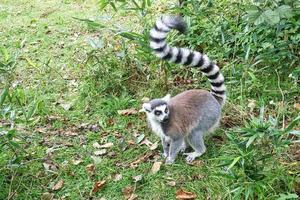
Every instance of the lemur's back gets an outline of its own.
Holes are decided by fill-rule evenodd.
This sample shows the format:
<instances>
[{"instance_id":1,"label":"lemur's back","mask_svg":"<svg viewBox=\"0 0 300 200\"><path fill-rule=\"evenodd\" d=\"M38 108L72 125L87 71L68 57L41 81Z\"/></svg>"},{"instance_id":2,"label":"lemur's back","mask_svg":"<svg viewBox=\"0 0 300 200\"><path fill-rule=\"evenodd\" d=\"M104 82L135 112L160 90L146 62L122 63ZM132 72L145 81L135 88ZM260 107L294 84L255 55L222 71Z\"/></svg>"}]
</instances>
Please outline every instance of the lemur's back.
<instances>
[{"instance_id":1,"label":"lemur's back","mask_svg":"<svg viewBox=\"0 0 300 200\"><path fill-rule=\"evenodd\" d=\"M169 104L170 108L170 112L176 110L176 112L172 113L169 123L165 129L169 134L181 134L185 135L192 131L192 129L198 128L203 130L205 132L207 131L218 122L220 117L221 111L221 106L212 94L205 90L196 89L192 90L185 91L171 98Z\"/></svg>"}]
</instances>

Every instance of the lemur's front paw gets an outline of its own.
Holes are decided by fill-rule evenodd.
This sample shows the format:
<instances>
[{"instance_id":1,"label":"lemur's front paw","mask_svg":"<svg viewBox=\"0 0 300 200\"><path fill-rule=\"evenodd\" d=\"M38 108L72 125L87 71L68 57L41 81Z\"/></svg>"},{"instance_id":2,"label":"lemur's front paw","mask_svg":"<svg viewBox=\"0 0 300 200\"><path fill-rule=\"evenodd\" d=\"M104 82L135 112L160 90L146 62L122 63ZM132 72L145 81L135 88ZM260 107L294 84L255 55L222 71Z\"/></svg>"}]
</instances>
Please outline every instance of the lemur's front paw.
<instances>
[{"instance_id":1,"label":"lemur's front paw","mask_svg":"<svg viewBox=\"0 0 300 200\"><path fill-rule=\"evenodd\" d=\"M179 152L181 153L184 153L186 151L186 147L184 146L182 147L181 148Z\"/></svg>"},{"instance_id":2,"label":"lemur's front paw","mask_svg":"<svg viewBox=\"0 0 300 200\"><path fill-rule=\"evenodd\" d=\"M175 159L171 158L172 157L167 157L167 160L166 158L165 164L166 164L170 165L174 163Z\"/></svg>"},{"instance_id":3,"label":"lemur's front paw","mask_svg":"<svg viewBox=\"0 0 300 200\"><path fill-rule=\"evenodd\" d=\"M163 153L162 156L163 158L167 158L168 156L168 154L167 153Z\"/></svg>"}]
</instances>

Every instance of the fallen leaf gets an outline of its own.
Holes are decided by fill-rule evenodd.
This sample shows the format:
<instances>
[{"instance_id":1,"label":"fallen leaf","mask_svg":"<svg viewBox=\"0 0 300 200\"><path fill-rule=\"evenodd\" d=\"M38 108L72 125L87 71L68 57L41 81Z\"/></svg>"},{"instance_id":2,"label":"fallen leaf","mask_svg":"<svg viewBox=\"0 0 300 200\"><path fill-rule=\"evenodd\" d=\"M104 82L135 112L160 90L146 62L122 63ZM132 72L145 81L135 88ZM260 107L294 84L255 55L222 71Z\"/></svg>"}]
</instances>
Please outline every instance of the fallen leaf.
<instances>
[{"instance_id":1,"label":"fallen leaf","mask_svg":"<svg viewBox=\"0 0 300 200\"><path fill-rule=\"evenodd\" d=\"M100 129L99 125L95 124L94 124L90 126L89 129L90 131L95 132L99 132L100 130Z\"/></svg>"},{"instance_id":2,"label":"fallen leaf","mask_svg":"<svg viewBox=\"0 0 300 200\"><path fill-rule=\"evenodd\" d=\"M143 175L142 177L142 175L139 175L131 177L134 179L134 182L138 182L138 181L142 180Z\"/></svg>"},{"instance_id":3,"label":"fallen leaf","mask_svg":"<svg viewBox=\"0 0 300 200\"><path fill-rule=\"evenodd\" d=\"M48 128L42 127L38 128L35 130L39 133L46 134L48 130L46 129Z\"/></svg>"},{"instance_id":4,"label":"fallen leaf","mask_svg":"<svg viewBox=\"0 0 300 200\"><path fill-rule=\"evenodd\" d=\"M120 181L122 178L122 174L116 174L114 177L114 181Z\"/></svg>"},{"instance_id":5,"label":"fallen leaf","mask_svg":"<svg viewBox=\"0 0 300 200\"><path fill-rule=\"evenodd\" d=\"M111 158L116 156L116 153L114 152L110 152L106 155Z\"/></svg>"},{"instance_id":6,"label":"fallen leaf","mask_svg":"<svg viewBox=\"0 0 300 200\"><path fill-rule=\"evenodd\" d=\"M50 148L49 147L46 151L46 154L50 154L54 152L56 150L57 150L55 146Z\"/></svg>"},{"instance_id":7,"label":"fallen leaf","mask_svg":"<svg viewBox=\"0 0 300 200\"><path fill-rule=\"evenodd\" d=\"M80 160L74 160L71 162L75 165L78 165L84 161Z\"/></svg>"},{"instance_id":8,"label":"fallen leaf","mask_svg":"<svg viewBox=\"0 0 300 200\"><path fill-rule=\"evenodd\" d=\"M87 172L91 175L93 175L95 171L95 165L94 164L90 164L86 166L86 168Z\"/></svg>"},{"instance_id":9,"label":"fallen leaf","mask_svg":"<svg viewBox=\"0 0 300 200\"><path fill-rule=\"evenodd\" d=\"M41 200L52 200L54 198L54 194L47 192L45 194L44 192L41 196Z\"/></svg>"},{"instance_id":10,"label":"fallen leaf","mask_svg":"<svg viewBox=\"0 0 300 200\"><path fill-rule=\"evenodd\" d=\"M117 111L119 115L128 116L129 115L133 115L138 113L134 108L130 108L132 109L120 110Z\"/></svg>"},{"instance_id":11,"label":"fallen leaf","mask_svg":"<svg viewBox=\"0 0 300 200\"><path fill-rule=\"evenodd\" d=\"M95 148L101 148L100 144L97 142L95 142L95 144L94 142L92 146Z\"/></svg>"},{"instance_id":12,"label":"fallen leaf","mask_svg":"<svg viewBox=\"0 0 300 200\"><path fill-rule=\"evenodd\" d=\"M150 150L154 150L158 148L158 142L156 142L150 146Z\"/></svg>"},{"instance_id":13,"label":"fallen leaf","mask_svg":"<svg viewBox=\"0 0 300 200\"><path fill-rule=\"evenodd\" d=\"M151 169L151 173L154 174L158 172L159 171L162 164L162 162L155 162L152 167Z\"/></svg>"},{"instance_id":14,"label":"fallen leaf","mask_svg":"<svg viewBox=\"0 0 300 200\"><path fill-rule=\"evenodd\" d=\"M250 112L254 112L253 111L256 106L256 100L250 99L247 101L249 102L247 106L249 109L250 107Z\"/></svg>"},{"instance_id":15,"label":"fallen leaf","mask_svg":"<svg viewBox=\"0 0 300 200\"><path fill-rule=\"evenodd\" d=\"M128 122L126 126L127 129L132 129L133 125L133 123L132 122Z\"/></svg>"},{"instance_id":16,"label":"fallen leaf","mask_svg":"<svg viewBox=\"0 0 300 200\"><path fill-rule=\"evenodd\" d=\"M114 125L114 119L113 118L109 118L107 121L107 124L111 126Z\"/></svg>"},{"instance_id":17,"label":"fallen leaf","mask_svg":"<svg viewBox=\"0 0 300 200\"><path fill-rule=\"evenodd\" d=\"M122 192L126 200L133 200L137 198L137 195L132 193L134 192L134 188L131 186L126 186L126 187L122 189Z\"/></svg>"},{"instance_id":18,"label":"fallen leaf","mask_svg":"<svg viewBox=\"0 0 300 200\"><path fill-rule=\"evenodd\" d=\"M195 174L194 174L190 177L188 178L191 180L201 180L205 177L204 176L198 173L197 173Z\"/></svg>"},{"instance_id":19,"label":"fallen leaf","mask_svg":"<svg viewBox=\"0 0 300 200\"><path fill-rule=\"evenodd\" d=\"M192 200L196 198L197 197L196 194L195 194L191 192L184 191L183 189L180 189L176 191L176 199L183 200Z\"/></svg>"},{"instance_id":20,"label":"fallen leaf","mask_svg":"<svg viewBox=\"0 0 300 200\"><path fill-rule=\"evenodd\" d=\"M77 136L78 134L78 133L72 130L69 130L65 131L61 131L64 135L71 136Z\"/></svg>"},{"instance_id":21,"label":"fallen leaf","mask_svg":"<svg viewBox=\"0 0 300 200\"><path fill-rule=\"evenodd\" d=\"M43 165L45 169L45 170L49 171L47 170L52 171L58 171L59 168L58 165L57 165L51 160L46 160L43 164Z\"/></svg>"},{"instance_id":22,"label":"fallen leaf","mask_svg":"<svg viewBox=\"0 0 300 200\"><path fill-rule=\"evenodd\" d=\"M145 144L146 146L150 147L154 144L152 142L147 139L145 139L139 144L141 145Z\"/></svg>"},{"instance_id":23,"label":"fallen leaf","mask_svg":"<svg viewBox=\"0 0 300 200\"><path fill-rule=\"evenodd\" d=\"M61 180L57 182L52 188L53 191L56 191L62 188L64 183L64 180Z\"/></svg>"},{"instance_id":24,"label":"fallen leaf","mask_svg":"<svg viewBox=\"0 0 300 200\"><path fill-rule=\"evenodd\" d=\"M60 104L63 108L63 109L67 111L70 110L71 106L72 108L72 104L70 103L62 103L64 104Z\"/></svg>"},{"instance_id":25,"label":"fallen leaf","mask_svg":"<svg viewBox=\"0 0 300 200\"><path fill-rule=\"evenodd\" d=\"M174 181L168 181L166 184L173 187L176 186L176 182Z\"/></svg>"},{"instance_id":26,"label":"fallen leaf","mask_svg":"<svg viewBox=\"0 0 300 200\"><path fill-rule=\"evenodd\" d=\"M153 155L153 152L149 152L147 153L141 157L134 161L130 163L131 168L133 168L137 167L138 164L145 161L151 156Z\"/></svg>"},{"instance_id":27,"label":"fallen leaf","mask_svg":"<svg viewBox=\"0 0 300 200\"><path fill-rule=\"evenodd\" d=\"M191 162L186 163L193 166L201 166L205 163L201 160L195 160Z\"/></svg>"},{"instance_id":28,"label":"fallen leaf","mask_svg":"<svg viewBox=\"0 0 300 200\"><path fill-rule=\"evenodd\" d=\"M136 200L138 196L137 194L131 194L131 196L127 199L130 200Z\"/></svg>"},{"instance_id":29,"label":"fallen leaf","mask_svg":"<svg viewBox=\"0 0 300 200\"><path fill-rule=\"evenodd\" d=\"M97 156L91 156L92 160L93 158L94 164L98 164L102 162L102 158Z\"/></svg>"},{"instance_id":30,"label":"fallen leaf","mask_svg":"<svg viewBox=\"0 0 300 200\"><path fill-rule=\"evenodd\" d=\"M146 103L150 101L150 98L146 97L144 97L141 99L142 103Z\"/></svg>"},{"instance_id":31,"label":"fallen leaf","mask_svg":"<svg viewBox=\"0 0 300 200\"><path fill-rule=\"evenodd\" d=\"M136 144L138 144L146 137L144 136L146 135L143 134L139 135L136 139Z\"/></svg>"},{"instance_id":32,"label":"fallen leaf","mask_svg":"<svg viewBox=\"0 0 300 200\"><path fill-rule=\"evenodd\" d=\"M97 156L105 155L107 152L107 150L106 149L103 149L96 151L93 153Z\"/></svg>"},{"instance_id":33,"label":"fallen leaf","mask_svg":"<svg viewBox=\"0 0 300 200\"><path fill-rule=\"evenodd\" d=\"M129 140L126 142L130 145L135 145L136 144L133 140Z\"/></svg>"},{"instance_id":34,"label":"fallen leaf","mask_svg":"<svg viewBox=\"0 0 300 200\"><path fill-rule=\"evenodd\" d=\"M92 192L95 193L99 191L101 189L102 189L106 182L105 180L101 181L97 181L94 186Z\"/></svg>"},{"instance_id":35,"label":"fallen leaf","mask_svg":"<svg viewBox=\"0 0 300 200\"><path fill-rule=\"evenodd\" d=\"M107 143L102 145L98 148L108 148L113 147L114 144L112 143Z\"/></svg>"},{"instance_id":36,"label":"fallen leaf","mask_svg":"<svg viewBox=\"0 0 300 200\"><path fill-rule=\"evenodd\" d=\"M295 103L293 106L295 109L300 110L300 103Z\"/></svg>"}]
</instances>

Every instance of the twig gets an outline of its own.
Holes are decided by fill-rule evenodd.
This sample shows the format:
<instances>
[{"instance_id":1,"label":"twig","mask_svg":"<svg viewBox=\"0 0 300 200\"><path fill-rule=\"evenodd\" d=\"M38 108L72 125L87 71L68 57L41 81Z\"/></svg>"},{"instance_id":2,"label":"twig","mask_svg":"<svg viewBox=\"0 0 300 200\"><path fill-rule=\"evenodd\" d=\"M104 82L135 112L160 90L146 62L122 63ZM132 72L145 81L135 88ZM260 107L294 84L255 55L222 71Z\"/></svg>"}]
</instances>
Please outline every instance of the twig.
<instances>
[{"instance_id":1,"label":"twig","mask_svg":"<svg viewBox=\"0 0 300 200\"><path fill-rule=\"evenodd\" d=\"M282 97L282 103L284 103L285 99L283 92L280 86L280 79L277 69L275 69L276 74L278 79L277 84ZM285 116L283 111L282 124L282 129L286 128L285 127ZM280 110L280 105L279 108ZM279 116L279 111L278 114ZM278 119L278 116L277 117Z\"/></svg>"}]
</instances>

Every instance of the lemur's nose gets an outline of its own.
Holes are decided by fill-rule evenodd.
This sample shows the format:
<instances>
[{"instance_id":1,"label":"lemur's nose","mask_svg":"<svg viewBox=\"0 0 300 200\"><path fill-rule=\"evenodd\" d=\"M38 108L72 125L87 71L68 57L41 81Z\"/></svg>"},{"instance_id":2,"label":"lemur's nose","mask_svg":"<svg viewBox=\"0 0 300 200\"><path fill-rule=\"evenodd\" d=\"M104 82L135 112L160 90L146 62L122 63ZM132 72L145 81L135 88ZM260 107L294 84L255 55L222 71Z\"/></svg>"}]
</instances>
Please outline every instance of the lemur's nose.
<instances>
[{"instance_id":1,"label":"lemur's nose","mask_svg":"<svg viewBox=\"0 0 300 200\"><path fill-rule=\"evenodd\" d=\"M165 116L162 121L163 122L167 122L169 118L168 116Z\"/></svg>"}]
</instances>

